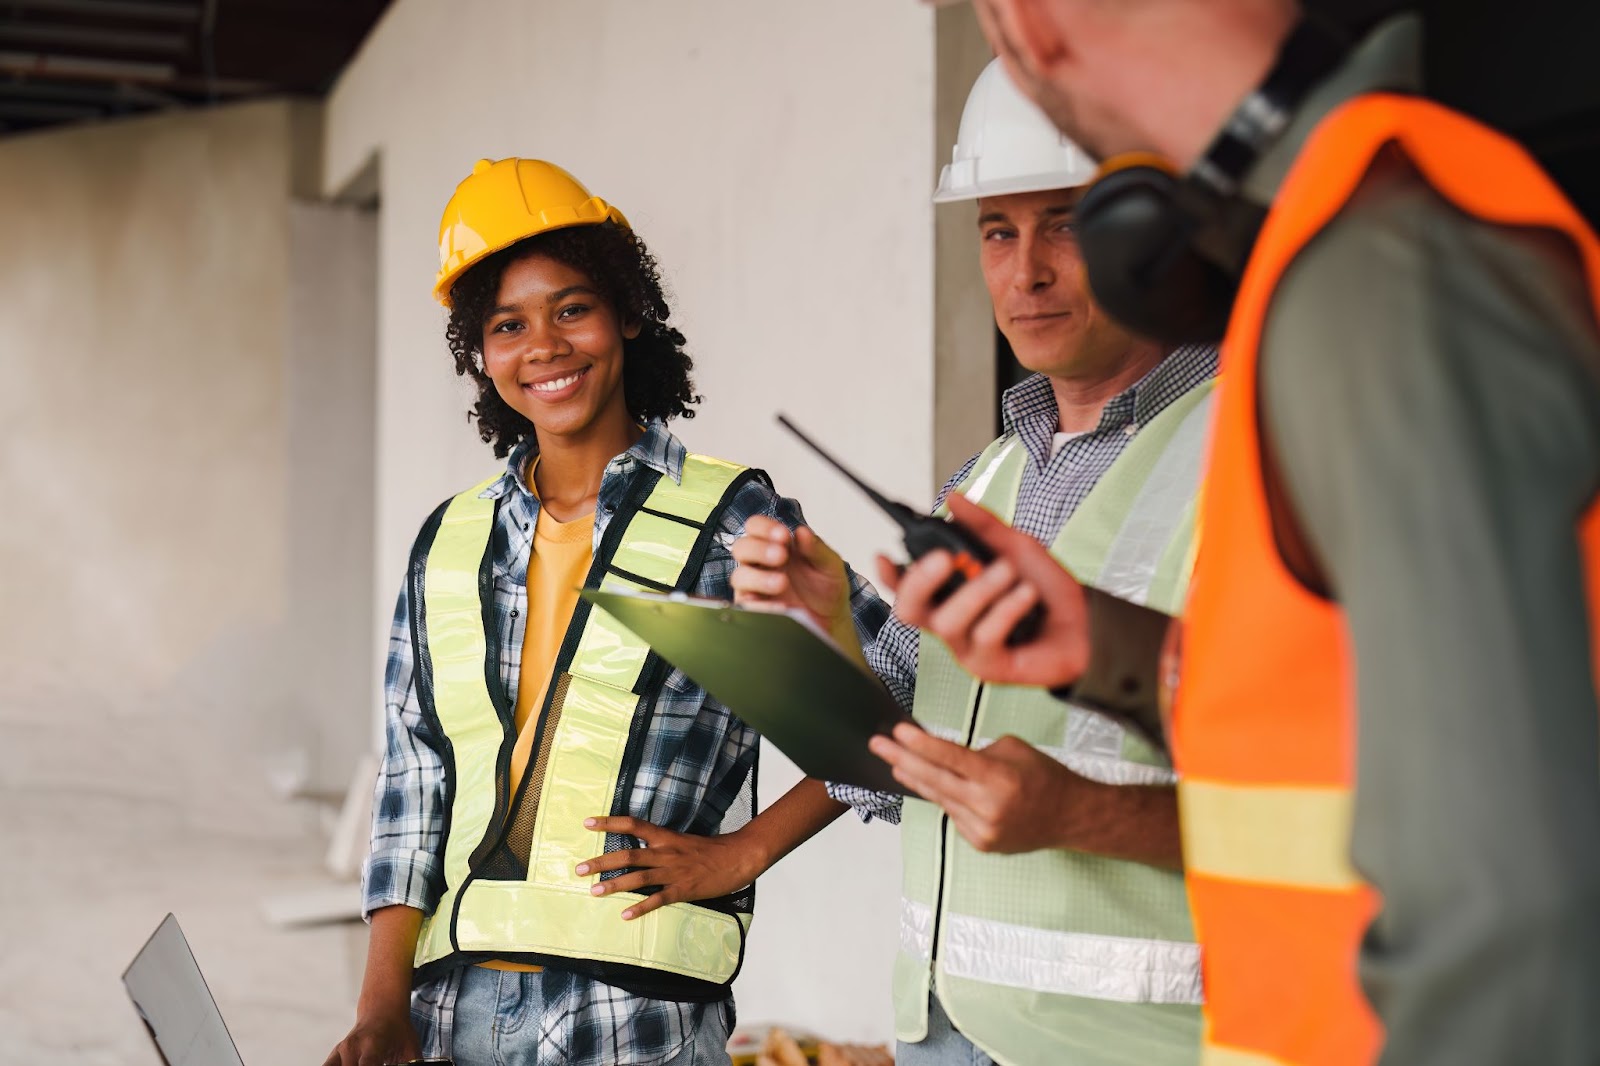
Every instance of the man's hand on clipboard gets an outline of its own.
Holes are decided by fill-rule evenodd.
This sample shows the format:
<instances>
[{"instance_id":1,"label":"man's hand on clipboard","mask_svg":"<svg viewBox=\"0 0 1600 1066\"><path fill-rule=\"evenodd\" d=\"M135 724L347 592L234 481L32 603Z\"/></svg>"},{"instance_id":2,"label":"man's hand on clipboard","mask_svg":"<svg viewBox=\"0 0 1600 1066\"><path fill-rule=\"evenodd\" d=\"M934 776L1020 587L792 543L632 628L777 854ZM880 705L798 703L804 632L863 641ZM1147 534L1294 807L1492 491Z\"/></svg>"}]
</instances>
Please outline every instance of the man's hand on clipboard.
<instances>
[{"instance_id":1,"label":"man's hand on clipboard","mask_svg":"<svg viewBox=\"0 0 1600 1066\"><path fill-rule=\"evenodd\" d=\"M806 525L793 532L780 521L760 515L749 518L742 536L735 541L731 550L737 565L730 580L738 606L755 609L803 609L845 652L864 662L851 610L849 577L844 560Z\"/></svg>"},{"instance_id":2,"label":"man's hand on clipboard","mask_svg":"<svg viewBox=\"0 0 1600 1066\"><path fill-rule=\"evenodd\" d=\"M947 812L958 831L980 852L1011 854L1074 846L1082 834L1082 822L1092 821L1104 806L1098 795L1111 787L1091 781L1014 736L1003 736L980 751L952 743L908 725L900 725L890 737L873 737L868 749L891 765L896 779Z\"/></svg>"}]
</instances>

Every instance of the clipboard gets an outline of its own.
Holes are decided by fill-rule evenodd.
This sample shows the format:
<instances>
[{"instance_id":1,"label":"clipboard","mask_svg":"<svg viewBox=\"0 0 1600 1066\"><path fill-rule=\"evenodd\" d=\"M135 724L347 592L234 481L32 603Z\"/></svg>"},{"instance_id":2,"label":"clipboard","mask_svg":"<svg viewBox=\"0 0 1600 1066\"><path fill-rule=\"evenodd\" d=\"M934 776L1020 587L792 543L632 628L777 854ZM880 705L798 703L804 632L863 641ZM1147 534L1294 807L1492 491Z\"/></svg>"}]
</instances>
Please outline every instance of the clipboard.
<instances>
[{"instance_id":1,"label":"clipboard","mask_svg":"<svg viewBox=\"0 0 1600 1066\"><path fill-rule=\"evenodd\" d=\"M866 746L871 736L889 733L898 722L912 722L876 676L846 654L802 613L743 609L727 602L670 594L582 589L580 595L621 622L665 659L774 744L810 777L905 795L913 795Z\"/></svg>"}]
</instances>

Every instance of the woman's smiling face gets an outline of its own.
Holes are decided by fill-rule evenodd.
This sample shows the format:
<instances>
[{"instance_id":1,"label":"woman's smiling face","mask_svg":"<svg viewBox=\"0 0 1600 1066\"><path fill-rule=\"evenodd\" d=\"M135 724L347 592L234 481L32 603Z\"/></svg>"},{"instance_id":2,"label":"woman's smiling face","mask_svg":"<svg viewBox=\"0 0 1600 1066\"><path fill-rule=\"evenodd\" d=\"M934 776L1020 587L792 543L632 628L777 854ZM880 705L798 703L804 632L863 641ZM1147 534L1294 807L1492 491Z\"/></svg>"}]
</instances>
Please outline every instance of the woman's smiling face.
<instances>
[{"instance_id":1,"label":"woman's smiling face","mask_svg":"<svg viewBox=\"0 0 1600 1066\"><path fill-rule=\"evenodd\" d=\"M578 436L597 423L628 418L623 382L624 340L638 336L640 325L621 323L616 310L585 273L550 256L534 252L506 265L492 308L485 321L481 350L486 373L505 402L533 423L540 435Z\"/></svg>"}]
</instances>

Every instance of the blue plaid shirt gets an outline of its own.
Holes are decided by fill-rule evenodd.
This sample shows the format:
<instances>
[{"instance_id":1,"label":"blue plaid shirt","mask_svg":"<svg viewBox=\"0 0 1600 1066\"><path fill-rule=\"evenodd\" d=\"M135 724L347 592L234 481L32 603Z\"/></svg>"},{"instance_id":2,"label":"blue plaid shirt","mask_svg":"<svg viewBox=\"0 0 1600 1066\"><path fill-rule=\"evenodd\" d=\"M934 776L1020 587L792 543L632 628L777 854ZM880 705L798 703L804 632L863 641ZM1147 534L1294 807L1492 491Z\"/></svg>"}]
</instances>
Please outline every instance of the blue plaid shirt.
<instances>
[{"instance_id":1,"label":"blue plaid shirt","mask_svg":"<svg viewBox=\"0 0 1600 1066\"><path fill-rule=\"evenodd\" d=\"M363 875L364 911L402 904L431 914L442 892L445 813L440 739L423 719L415 687L408 596L402 585L390 637L385 685L386 749L376 787L371 851ZM758 755L758 734L675 669L661 687L628 807L631 815L679 832L713 832L748 780ZM582 1066L648 1066L668 1060L682 1049L707 1012L724 1006L647 999L570 971L547 969L541 975L543 1016L521 1029L538 1047L538 1060ZM512 451L505 474L482 494L499 501L492 538L494 645L509 701L515 702L521 666L527 574L539 502L522 477L537 446L532 436ZM697 596L731 600L732 544L752 515L767 515L795 528L804 523L799 504L752 480L735 495L693 590ZM653 470L679 481L687 450L660 422L650 422L639 442L607 465L598 494L594 534L596 547L634 478ZM461 970L457 968L417 989L412 1011L427 1055L448 1055ZM856 625L864 643L870 643L889 612L867 583L852 573L852 599Z\"/></svg>"}]
</instances>

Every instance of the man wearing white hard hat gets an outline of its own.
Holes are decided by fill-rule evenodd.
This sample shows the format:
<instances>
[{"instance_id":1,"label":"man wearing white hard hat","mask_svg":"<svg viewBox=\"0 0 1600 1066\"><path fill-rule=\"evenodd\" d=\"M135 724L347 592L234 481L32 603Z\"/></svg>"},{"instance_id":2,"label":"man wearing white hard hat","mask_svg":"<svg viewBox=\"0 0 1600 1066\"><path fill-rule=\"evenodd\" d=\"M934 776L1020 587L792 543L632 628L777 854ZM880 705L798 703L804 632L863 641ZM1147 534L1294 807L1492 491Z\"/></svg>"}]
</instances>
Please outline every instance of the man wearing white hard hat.
<instances>
[{"instance_id":1,"label":"man wearing white hard hat","mask_svg":"<svg viewBox=\"0 0 1600 1066\"><path fill-rule=\"evenodd\" d=\"M1157 1066L1195 1062L1199 1045L1200 968L1182 878L1174 775L1163 751L1115 720L1039 690L985 687L962 670L939 640L892 618L865 652L866 661L925 728L917 742L891 746L897 777L924 799L907 799L839 785L829 789L864 815L902 823L904 889L894 987L899 1066L995 1062ZM1006 432L950 478L938 501L958 490L1047 545L1081 580L1130 600L1175 612L1186 591L1193 546L1195 502L1217 353L1211 346L1165 347L1129 334L1093 303L1074 235L1074 209L1096 166L1018 93L996 60L982 73L967 100L952 161L941 176L934 201L978 200L980 256L998 327L1031 375L1003 396ZM753 520L733 550L739 565L731 581L741 601L803 606L826 623L848 610L843 564L812 532Z\"/></svg>"}]
</instances>

